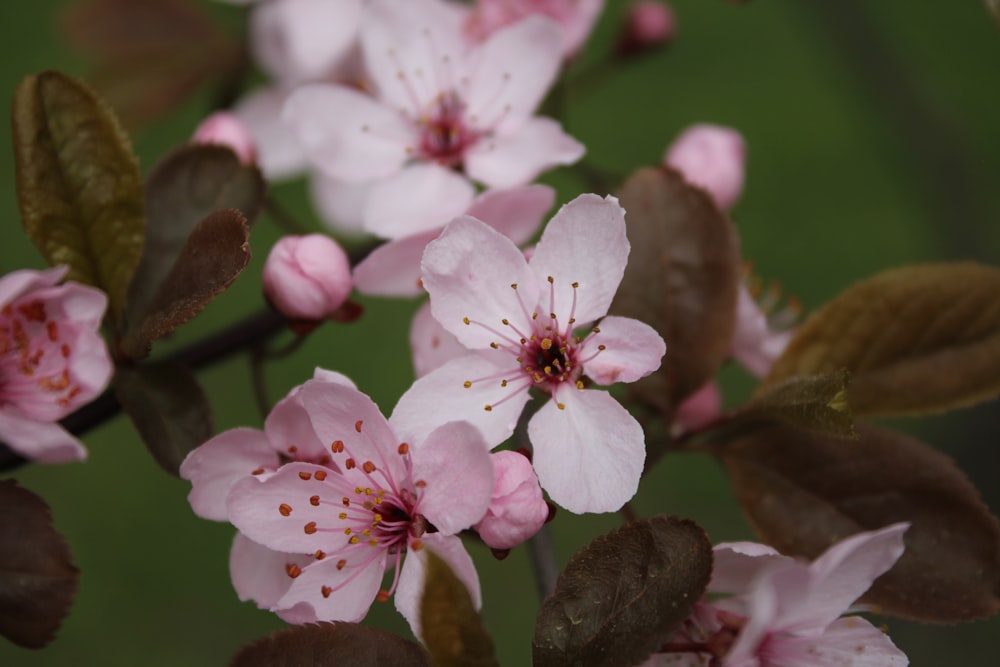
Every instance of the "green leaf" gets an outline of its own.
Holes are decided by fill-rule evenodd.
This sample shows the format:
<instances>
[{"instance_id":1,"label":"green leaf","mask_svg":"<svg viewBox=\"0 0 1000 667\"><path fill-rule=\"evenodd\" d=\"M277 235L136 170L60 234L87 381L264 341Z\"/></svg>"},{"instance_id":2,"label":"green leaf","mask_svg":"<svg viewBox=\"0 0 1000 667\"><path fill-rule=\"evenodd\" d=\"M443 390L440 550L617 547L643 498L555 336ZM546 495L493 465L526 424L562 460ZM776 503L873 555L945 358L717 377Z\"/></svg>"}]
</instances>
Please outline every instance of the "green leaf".
<instances>
[{"instance_id":1,"label":"green leaf","mask_svg":"<svg viewBox=\"0 0 1000 667\"><path fill-rule=\"evenodd\" d=\"M328 665L332 667L432 667L427 655L419 645L382 630L348 623L318 623L279 630L242 648L231 661L230 667L316 667Z\"/></svg>"},{"instance_id":2,"label":"green leaf","mask_svg":"<svg viewBox=\"0 0 1000 667\"><path fill-rule=\"evenodd\" d=\"M1000 524L984 505L975 488L948 457L915 439L888 429L858 423L859 440L845 440L781 424L765 429L718 449L730 475L736 497L760 537L783 553L813 559L842 538L863 531L877 529L898 521L912 522L905 536L906 552L893 569L876 581L865 600L878 605L883 612L924 621L950 623L988 617L1000 609Z\"/></svg>"},{"instance_id":3,"label":"green leaf","mask_svg":"<svg viewBox=\"0 0 1000 667\"><path fill-rule=\"evenodd\" d=\"M207 11L207 5L193 0L78 0L66 8L60 25L67 42L94 61L94 71L88 78L130 127L163 115L180 105L204 84L232 76L245 66L245 56L240 44L222 29Z\"/></svg>"},{"instance_id":4,"label":"green leaf","mask_svg":"<svg viewBox=\"0 0 1000 667\"><path fill-rule=\"evenodd\" d=\"M728 356L734 327L741 263L737 233L732 224L704 191L687 184L679 173L665 168L646 168L633 173L623 186L618 196L626 212L627 234L632 248L624 277L610 310L612 314L636 318L653 326L666 341L667 351L659 371L629 386L637 397L667 413L711 378Z\"/></svg>"},{"instance_id":5,"label":"green leaf","mask_svg":"<svg viewBox=\"0 0 1000 667\"><path fill-rule=\"evenodd\" d=\"M132 325L123 344L124 351L131 359L141 359L148 354L152 342L169 333L195 316L220 293L230 285L246 266L251 255L245 218L238 210L228 209L213 213L198 224L190 235L166 277L142 314Z\"/></svg>"},{"instance_id":6,"label":"green leaf","mask_svg":"<svg viewBox=\"0 0 1000 667\"><path fill-rule=\"evenodd\" d=\"M533 666L538 667L556 667L585 665L589 667L625 667L639 664L659 648L690 614L694 605L701 597L710 578L712 566L712 547L702 528L688 520L662 516L632 522L597 539L573 556L558 580L555 592L545 600L538 616L533 643Z\"/></svg>"},{"instance_id":7,"label":"green leaf","mask_svg":"<svg viewBox=\"0 0 1000 667\"><path fill-rule=\"evenodd\" d=\"M209 439L213 434L211 410L208 400L193 374L184 367L171 362L160 362L119 368L114 377L115 392L123 409L129 416L156 462L170 474L177 476L180 465L188 453Z\"/></svg>"},{"instance_id":8,"label":"green leaf","mask_svg":"<svg viewBox=\"0 0 1000 667\"><path fill-rule=\"evenodd\" d=\"M427 556L427 571L420 606L420 615L423 640L437 667L492 667L498 664L495 657L493 641L485 629L465 585L453 572L446 562L428 549Z\"/></svg>"},{"instance_id":9,"label":"green leaf","mask_svg":"<svg viewBox=\"0 0 1000 667\"><path fill-rule=\"evenodd\" d=\"M765 381L765 387L794 376L820 374L847 368L853 376L847 399L856 416L891 416L929 414L971 405L1000 395L1000 269L968 262L962 263L917 265L890 270L854 285L816 312L800 327Z\"/></svg>"},{"instance_id":10,"label":"green leaf","mask_svg":"<svg viewBox=\"0 0 1000 667\"><path fill-rule=\"evenodd\" d=\"M127 313L133 317L141 315L159 289L193 230L203 219L222 209L239 209L251 224L261 211L267 186L257 167L243 165L232 151L221 146L191 145L178 149L157 164L147 180L146 189L146 209L148 221L146 244L140 264L128 296Z\"/></svg>"},{"instance_id":11,"label":"green leaf","mask_svg":"<svg viewBox=\"0 0 1000 667\"><path fill-rule=\"evenodd\" d=\"M14 93L13 122L19 206L25 231L51 265L67 264L71 267L67 278L95 286L108 293L112 322L118 323L130 283L142 252L145 226L141 177L127 138L111 109L84 84L62 73L49 71L25 78Z\"/></svg>"},{"instance_id":12,"label":"green leaf","mask_svg":"<svg viewBox=\"0 0 1000 667\"><path fill-rule=\"evenodd\" d=\"M41 648L53 639L76 594L79 575L66 541L52 526L50 507L39 496L19 486L15 480L0 480L0 633L16 644L28 648Z\"/></svg>"}]
</instances>

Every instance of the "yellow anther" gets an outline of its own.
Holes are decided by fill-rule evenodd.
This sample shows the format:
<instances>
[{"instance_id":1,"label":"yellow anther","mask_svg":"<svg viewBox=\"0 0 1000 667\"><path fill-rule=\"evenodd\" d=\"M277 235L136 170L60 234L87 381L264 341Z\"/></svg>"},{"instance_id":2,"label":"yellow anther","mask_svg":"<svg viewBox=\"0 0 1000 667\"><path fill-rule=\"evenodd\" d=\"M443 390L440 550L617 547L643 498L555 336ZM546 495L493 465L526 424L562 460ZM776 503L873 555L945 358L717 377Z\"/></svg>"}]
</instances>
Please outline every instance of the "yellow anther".
<instances>
[{"instance_id":1,"label":"yellow anther","mask_svg":"<svg viewBox=\"0 0 1000 667\"><path fill-rule=\"evenodd\" d=\"M566 406L562 403L557 403L557 408L561 410L564 410Z\"/></svg>"},{"instance_id":2,"label":"yellow anther","mask_svg":"<svg viewBox=\"0 0 1000 667\"><path fill-rule=\"evenodd\" d=\"M571 284L574 289L579 287L579 282L574 282Z\"/></svg>"},{"instance_id":3,"label":"yellow anther","mask_svg":"<svg viewBox=\"0 0 1000 667\"><path fill-rule=\"evenodd\" d=\"M471 323L468 317L463 317L463 323L467 325L470 325Z\"/></svg>"},{"instance_id":4,"label":"yellow anther","mask_svg":"<svg viewBox=\"0 0 1000 667\"><path fill-rule=\"evenodd\" d=\"M338 515L341 520L346 520L347 518L347 514L346 512L342 512Z\"/></svg>"},{"instance_id":5,"label":"yellow anther","mask_svg":"<svg viewBox=\"0 0 1000 667\"><path fill-rule=\"evenodd\" d=\"M492 406L488 404L484 406L484 410L488 412L491 412L492 410Z\"/></svg>"},{"instance_id":6,"label":"yellow anther","mask_svg":"<svg viewBox=\"0 0 1000 667\"><path fill-rule=\"evenodd\" d=\"M548 350L552 347L553 341L549 338L544 338L540 341L540 345L543 350Z\"/></svg>"},{"instance_id":7,"label":"yellow anther","mask_svg":"<svg viewBox=\"0 0 1000 667\"><path fill-rule=\"evenodd\" d=\"M464 388L469 389L467 388L471 388L472 384L472 382L470 381L465 381L463 384Z\"/></svg>"},{"instance_id":8,"label":"yellow anther","mask_svg":"<svg viewBox=\"0 0 1000 667\"><path fill-rule=\"evenodd\" d=\"M547 277L547 281L551 284L554 283L554 279L551 275Z\"/></svg>"},{"instance_id":9,"label":"yellow anther","mask_svg":"<svg viewBox=\"0 0 1000 667\"><path fill-rule=\"evenodd\" d=\"M357 544L360 542L360 538L357 536L352 536L349 541L350 544Z\"/></svg>"}]
</instances>

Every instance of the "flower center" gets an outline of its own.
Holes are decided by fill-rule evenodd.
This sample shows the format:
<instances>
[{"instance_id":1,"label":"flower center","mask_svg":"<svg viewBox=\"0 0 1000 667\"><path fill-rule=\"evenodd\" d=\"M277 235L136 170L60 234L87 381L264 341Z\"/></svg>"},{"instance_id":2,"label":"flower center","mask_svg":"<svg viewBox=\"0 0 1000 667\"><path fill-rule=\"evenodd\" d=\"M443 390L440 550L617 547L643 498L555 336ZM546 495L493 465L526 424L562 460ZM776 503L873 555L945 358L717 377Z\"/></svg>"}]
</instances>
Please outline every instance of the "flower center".
<instances>
[{"instance_id":1,"label":"flower center","mask_svg":"<svg viewBox=\"0 0 1000 667\"><path fill-rule=\"evenodd\" d=\"M463 116L463 104L455 92L441 93L429 112L417 121L420 132L420 156L447 166L453 166L461 163L465 150L478 141L478 135L465 124Z\"/></svg>"},{"instance_id":2,"label":"flower center","mask_svg":"<svg viewBox=\"0 0 1000 667\"><path fill-rule=\"evenodd\" d=\"M61 328L57 322L48 318L45 305L38 300L5 305L0 312L0 404L11 402L16 403L22 398L31 399L38 396L38 388L50 394L61 409L67 407L82 391L70 378L67 361L72 352L71 345L63 341Z\"/></svg>"}]
</instances>

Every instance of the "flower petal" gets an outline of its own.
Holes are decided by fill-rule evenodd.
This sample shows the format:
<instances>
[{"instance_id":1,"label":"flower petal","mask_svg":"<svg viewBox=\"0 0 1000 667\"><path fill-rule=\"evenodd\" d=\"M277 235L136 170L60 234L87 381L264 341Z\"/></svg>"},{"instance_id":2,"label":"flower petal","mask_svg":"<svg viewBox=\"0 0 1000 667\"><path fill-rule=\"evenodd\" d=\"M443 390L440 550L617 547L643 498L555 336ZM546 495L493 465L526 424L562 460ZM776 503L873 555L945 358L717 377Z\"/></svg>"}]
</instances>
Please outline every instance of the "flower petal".
<instances>
[{"instance_id":1,"label":"flower petal","mask_svg":"<svg viewBox=\"0 0 1000 667\"><path fill-rule=\"evenodd\" d=\"M254 90L239 100L233 108L233 112L242 122L251 134L256 154L256 161L262 172L269 180L279 180L293 177L304 171L307 164L305 153L299 144L298 136L291 125L282 118L282 110L290 91L277 87L266 87Z\"/></svg>"},{"instance_id":2,"label":"flower petal","mask_svg":"<svg viewBox=\"0 0 1000 667\"><path fill-rule=\"evenodd\" d=\"M329 443L321 441L314 430L309 415L298 396L300 387L296 387L283 399L277 403L265 420L265 431L267 439L275 450L293 460L317 462L325 456L328 461L330 453L327 448Z\"/></svg>"},{"instance_id":3,"label":"flower petal","mask_svg":"<svg viewBox=\"0 0 1000 667\"><path fill-rule=\"evenodd\" d=\"M537 303L539 287L521 252L509 239L479 220L464 215L451 222L436 240L427 245L421 264L423 283L431 298L431 310L437 320L470 349L487 349L493 341L502 344L503 338L516 339L518 334L501 323L505 318L520 331L530 331L530 317L526 311Z\"/></svg>"},{"instance_id":4,"label":"flower petal","mask_svg":"<svg viewBox=\"0 0 1000 667\"><path fill-rule=\"evenodd\" d=\"M451 333L444 329L431 313L429 302L425 302L417 311L412 322L409 337L416 377L420 378L451 360L456 358L465 356L469 351Z\"/></svg>"},{"instance_id":5,"label":"flower petal","mask_svg":"<svg viewBox=\"0 0 1000 667\"><path fill-rule=\"evenodd\" d=\"M423 163L410 165L372 186L364 211L364 226L366 230L383 238L400 239L415 234L440 229L453 219L466 211L473 199L475 190L467 178L455 171L434 163Z\"/></svg>"},{"instance_id":6,"label":"flower petal","mask_svg":"<svg viewBox=\"0 0 1000 667\"><path fill-rule=\"evenodd\" d=\"M494 485L493 464L486 444L477 428L465 421L455 421L438 427L422 441L418 441L412 448L413 478L417 483L424 482L415 510L427 518L443 535L454 534L471 526L484 517L491 499Z\"/></svg>"},{"instance_id":7,"label":"flower petal","mask_svg":"<svg viewBox=\"0 0 1000 667\"><path fill-rule=\"evenodd\" d=\"M572 164L581 158L585 151L583 144L564 132L558 122L548 118L534 117L526 120L516 131L485 137L467 150L464 162L466 172L471 178L494 188L508 188L524 184L533 180L541 173L555 166Z\"/></svg>"},{"instance_id":8,"label":"flower petal","mask_svg":"<svg viewBox=\"0 0 1000 667\"><path fill-rule=\"evenodd\" d=\"M475 608L479 609L482 604L478 575L471 558L458 537L436 533L424 535L421 539L422 549L409 548L404 562L395 593L395 604L397 609L406 619L415 635L421 638L420 616L419 612L426 574L426 554L428 548L446 562L455 574L467 587Z\"/></svg>"},{"instance_id":9,"label":"flower petal","mask_svg":"<svg viewBox=\"0 0 1000 667\"><path fill-rule=\"evenodd\" d=\"M358 235L363 233L364 210L371 190L371 184L346 183L325 177L321 173L313 172L309 181L310 193L314 205L323 223L330 229L344 233Z\"/></svg>"},{"instance_id":10,"label":"flower petal","mask_svg":"<svg viewBox=\"0 0 1000 667\"><path fill-rule=\"evenodd\" d=\"M354 89L343 86L320 84L312 84L301 87L288 96L282 116L294 129L301 145L311 163L327 177L351 183L360 183L388 176L396 172L408 158L407 148L415 141L413 129L395 110Z\"/></svg>"},{"instance_id":11,"label":"flower petal","mask_svg":"<svg viewBox=\"0 0 1000 667\"><path fill-rule=\"evenodd\" d=\"M0 304L7 305L27 292L57 285L63 278L69 270L69 265L59 265L46 270L23 269L10 272L0 277Z\"/></svg>"},{"instance_id":12,"label":"flower petal","mask_svg":"<svg viewBox=\"0 0 1000 667\"><path fill-rule=\"evenodd\" d=\"M531 398L527 386L501 388L499 374L510 366L498 366L483 355L472 353L451 361L419 379L401 397L390 418L392 427L401 438L409 442L422 442L437 427L450 421L466 420L481 430L487 448L495 447L508 438L513 432L524 405ZM479 382L475 380L494 376L498 379ZM469 388L464 387L465 381L473 381ZM483 409L488 404L493 407L490 411Z\"/></svg>"},{"instance_id":13,"label":"flower petal","mask_svg":"<svg viewBox=\"0 0 1000 667\"><path fill-rule=\"evenodd\" d=\"M305 603L311 606L316 620L356 622L365 617L381 585L386 565L386 552L381 549L362 547L348 550L345 554L316 561L301 569L301 573L293 579L288 590L274 605L273 610L295 609L292 621L305 615L295 607Z\"/></svg>"},{"instance_id":14,"label":"flower petal","mask_svg":"<svg viewBox=\"0 0 1000 667\"><path fill-rule=\"evenodd\" d=\"M280 458L263 431L250 428L236 428L224 432L210 439L189 453L181 464L179 471L181 478L191 481L192 487L188 499L194 513L203 518L219 521L228 520L226 500L232 485L237 481L250 475L257 469L274 470L280 465Z\"/></svg>"},{"instance_id":15,"label":"flower petal","mask_svg":"<svg viewBox=\"0 0 1000 667\"><path fill-rule=\"evenodd\" d=\"M20 412L15 406L0 406L0 441L5 442L14 452L34 461L46 463L57 463L86 460L87 452L82 443L57 423L37 421L31 419Z\"/></svg>"},{"instance_id":16,"label":"flower petal","mask_svg":"<svg viewBox=\"0 0 1000 667\"><path fill-rule=\"evenodd\" d=\"M771 547L763 544L748 542L735 542L717 544L713 550L713 567L712 578L707 590L716 593L724 593L739 595L747 592L756 578L764 571L771 568L789 566L798 567L800 564L792 558L782 555Z\"/></svg>"},{"instance_id":17,"label":"flower petal","mask_svg":"<svg viewBox=\"0 0 1000 667\"><path fill-rule=\"evenodd\" d=\"M636 493L645 458L644 438L642 429L632 416L607 392L598 390L579 390L574 386L560 385L553 398L534 415L528 425L528 433L534 449L533 463L541 484L553 501L575 513L616 511Z\"/></svg>"},{"instance_id":18,"label":"flower petal","mask_svg":"<svg viewBox=\"0 0 1000 667\"><path fill-rule=\"evenodd\" d=\"M525 243L535 234L542 222L544 214L553 206L555 199L555 190L549 186L541 184L533 184L514 188L491 190L485 192L474 201L466 213L470 216L485 222L518 245Z\"/></svg>"},{"instance_id":19,"label":"flower petal","mask_svg":"<svg viewBox=\"0 0 1000 667\"><path fill-rule=\"evenodd\" d=\"M584 364L584 373L598 384L609 385L618 382L634 382L659 368L666 349L664 341L652 327L638 320L616 316L609 316L600 321L598 333L592 333L584 340L579 353L584 359L596 355Z\"/></svg>"},{"instance_id":20,"label":"flower petal","mask_svg":"<svg viewBox=\"0 0 1000 667\"><path fill-rule=\"evenodd\" d=\"M886 633L860 617L853 616L835 620L819 637L800 637L793 635L774 637L768 642L762 655L765 659L763 664L806 665L813 667L904 667L909 664L906 655L895 646Z\"/></svg>"},{"instance_id":21,"label":"flower petal","mask_svg":"<svg viewBox=\"0 0 1000 667\"><path fill-rule=\"evenodd\" d=\"M241 601L253 600L260 608L269 609L287 592L292 582L285 568L291 563L303 568L315 559L305 555L285 553L271 550L254 542L238 531L234 538L230 553L229 565L232 583Z\"/></svg>"},{"instance_id":22,"label":"flower petal","mask_svg":"<svg viewBox=\"0 0 1000 667\"><path fill-rule=\"evenodd\" d=\"M584 194L563 206L547 225L531 259L530 266L540 281L545 281L549 275L555 278L555 311L562 323L568 321L575 300L574 318L580 323L591 322L606 314L623 276L630 249L625 230L625 211L613 196L602 198L592 194ZM579 282L579 288L574 291L573 282Z\"/></svg>"},{"instance_id":23,"label":"flower petal","mask_svg":"<svg viewBox=\"0 0 1000 667\"><path fill-rule=\"evenodd\" d=\"M388 242L378 247L356 266L353 273L354 286L360 292L367 295L391 297L414 297L422 294L420 264L421 258L426 245L437 237L437 231L431 231Z\"/></svg>"}]
</instances>

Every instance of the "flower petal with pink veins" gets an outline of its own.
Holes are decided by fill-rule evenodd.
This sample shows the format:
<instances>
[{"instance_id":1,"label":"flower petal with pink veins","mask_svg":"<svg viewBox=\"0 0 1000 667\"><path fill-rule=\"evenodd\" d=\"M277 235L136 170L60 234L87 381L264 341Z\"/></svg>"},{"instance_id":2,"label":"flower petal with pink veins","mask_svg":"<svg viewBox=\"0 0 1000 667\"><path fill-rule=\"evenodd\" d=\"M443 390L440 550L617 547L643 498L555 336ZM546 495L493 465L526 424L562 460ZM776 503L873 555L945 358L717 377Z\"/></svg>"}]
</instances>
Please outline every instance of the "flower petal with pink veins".
<instances>
[{"instance_id":1,"label":"flower petal with pink veins","mask_svg":"<svg viewBox=\"0 0 1000 667\"><path fill-rule=\"evenodd\" d=\"M580 347L580 356L585 359L597 355L584 364L584 373L598 384L609 385L618 382L634 382L659 368L666 349L664 341L652 327L638 320L616 316L608 316L599 322L599 333L589 335ZM599 349L600 344L606 347Z\"/></svg>"},{"instance_id":2,"label":"flower petal with pink veins","mask_svg":"<svg viewBox=\"0 0 1000 667\"><path fill-rule=\"evenodd\" d=\"M36 421L24 415L15 406L2 406L0 410L0 442L4 442L16 453L31 460L47 463L59 463L71 461L81 461L86 459L87 453L82 443L57 423L51 422Z\"/></svg>"},{"instance_id":3,"label":"flower petal with pink veins","mask_svg":"<svg viewBox=\"0 0 1000 667\"><path fill-rule=\"evenodd\" d=\"M513 241L517 245L523 245L535 234L542 222L545 214L555 203L555 190L549 186L541 184L533 184L502 190L489 190L480 195L469 208L466 214L482 221Z\"/></svg>"},{"instance_id":4,"label":"flower petal with pink veins","mask_svg":"<svg viewBox=\"0 0 1000 667\"><path fill-rule=\"evenodd\" d=\"M480 430L488 449L497 446L512 434L524 405L531 398L527 386L516 387L513 383L505 388L500 387L501 374L506 370L511 370L510 377L516 374L508 365L498 366L483 355L487 354L470 353L449 362L417 380L399 400L390 419L393 428L400 437L412 443L422 441L443 422L463 420L470 422ZM479 378L496 376L495 380L476 382ZM466 381L473 382L469 388L463 387ZM493 407L489 412L483 408L488 404Z\"/></svg>"},{"instance_id":5,"label":"flower petal with pink veins","mask_svg":"<svg viewBox=\"0 0 1000 667\"><path fill-rule=\"evenodd\" d=\"M366 63L376 91L389 107L407 112L414 118L425 111L440 93L455 89L459 84L466 50L461 37L459 15L448 8L448 3L432 0L373 0L369 5L361 33L361 41Z\"/></svg>"},{"instance_id":6,"label":"flower petal with pink veins","mask_svg":"<svg viewBox=\"0 0 1000 667\"><path fill-rule=\"evenodd\" d=\"M57 285L65 276L69 269L69 265L59 265L49 269L40 271L31 269L24 269L10 272L0 277L0 304L8 304L27 292Z\"/></svg>"},{"instance_id":7,"label":"flower petal with pink veins","mask_svg":"<svg viewBox=\"0 0 1000 667\"><path fill-rule=\"evenodd\" d=\"M606 314L623 276L630 249L625 229L625 212L615 197L602 197L585 193L563 206L547 225L530 261L530 266L540 284L544 283L549 275L555 279L555 312L562 323L568 321L575 297L574 318L581 324L594 321ZM579 287L575 290L571 285L578 281Z\"/></svg>"},{"instance_id":8,"label":"flower petal with pink veins","mask_svg":"<svg viewBox=\"0 0 1000 667\"><path fill-rule=\"evenodd\" d=\"M314 370L313 379L316 380L336 383L356 390L357 388L354 382L345 375L339 372L316 367Z\"/></svg>"},{"instance_id":9,"label":"flower petal with pink veins","mask_svg":"<svg viewBox=\"0 0 1000 667\"><path fill-rule=\"evenodd\" d=\"M520 127L507 133L484 137L466 151L464 162L466 172L472 178L494 188L508 188L524 184L533 180L541 173L555 166L572 164L581 158L585 151L585 146L563 131L558 121L543 117L533 117L526 120Z\"/></svg>"},{"instance_id":10,"label":"flower petal with pink veins","mask_svg":"<svg viewBox=\"0 0 1000 667\"><path fill-rule=\"evenodd\" d=\"M425 246L439 234L436 230L385 243L374 250L354 268L353 274L354 286L359 292L369 295L391 297L419 297L424 291L420 284L420 262Z\"/></svg>"},{"instance_id":11,"label":"flower petal with pink veins","mask_svg":"<svg viewBox=\"0 0 1000 667\"><path fill-rule=\"evenodd\" d=\"M819 637L801 637L790 635L772 638L764 647L761 655L765 664L786 665L807 665L811 667L904 667L909 664L908 659L892 642L887 634L861 617L851 616L834 621Z\"/></svg>"},{"instance_id":12,"label":"flower petal with pink veins","mask_svg":"<svg viewBox=\"0 0 1000 667\"><path fill-rule=\"evenodd\" d=\"M467 587L475 608L479 609L482 604L478 575L471 558L458 537L434 533L421 536L422 548L418 550L409 547L403 564L395 594L395 604L397 609L409 623L416 637L421 637L420 614L420 601L423 594L426 571L426 555L428 548L446 562L455 574Z\"/></svg>"},{"instance_id":13,"label":"flower petal with pink veins","mask_svg":"<svg viewBox=\"0 0 1000 667\"><path fill-rule=\"evenodd\" d=\"M411 326L409 338L416 377L420 378L451 360L466 355L468 351L451 333L444 329L431 313L429 302L425 302L418 310L414 316Z\"/></svg>"},{"instance_id":14,"label":"flower petal with pink veins","mask_svg":"<svg viewBox=\"0 0 1000 667\"><path fill-rule=\"evenodd\" d=\"M298 396L299 391L297 387L285 398L278 402L266 418L264 429L267 435L267 439L278 452L294 460L318 462L325 456L329 458L328 442L321 441L313 428L310 416L301 403Z\"/></svg>"},{"instance_id":15,"label":"flower petal with pink veins","mask_svg":"<svg viewBox=\"0 0 1000 667\"><path fill-rule=\"evenodd\" d=\"M330 178L352 183L360 183L388 176L399 170L409 157L407 150L417 139L413 128L397 112L359 91L343 86L320 84L302 86L289 96L282 114L283 119L293 127L308 158L315 168Z\"/></svg>"},{"instance_id":16,"label":"flower petal with pink veins","mask_svg":"<svg viewBox=\"0 0 1000 667\"><path fill-rule=\"evenodd\" d=\"M91 329L97 329L102 322L108 302L108 296L102 291L93 287L69 281L61 286L39 291L39 297L45 302L51 317L56 317L72 320L75 326L81 326Z\"/></svg>"},{"instance_id":17,"label":"flower petal with pink veins","mask_svg":"<svg viewBox=\"0 0 1000 667\"><path fill-rule=\"evenodd\" d=\"M554 81L561 67L562 57L562 30L558 23L546 17L534 15L496 32L469 55L469 82L465 97L467 105L466 116L474 129L485 131L495 129L498 133L516 132L533 114Z\"/></svg>"},{"instance_id":18,"label":"flower petal with pink veins","mask_svg":"<svg viewBox=\"0 0 1000 667\"><path fill-rule=\"evenodd\" d=\"M230 553L229 565L232 584L240 600L244 601L253 600L260 608L269 609L288 591L292 581L287 573L286 566L291 563L303 568L314 560L311 556L273 551L251 540L238 531L234 538Z\"/></svg>"},{"instance_id":19,"label":"flower petal with pink veins","mask_svg":"<svg viewBox=\"0 0 1000 667\"><path fill-rule=\"evenodd\" d=\"M410 165L372 186L364 210L364 226L367 231L384 238L399 239L414 234L440 229L454 218L464 213L473 201L475 190L467 178L455 171L435 163L423 163Z\"/></svg>"},{"instance_id":20,"label":"flower petal with pink veins","mask_svg":"<svg viewBox=\"0 0 1000 667\"><path fill-rule=\"evenodd\" d=\"M468 422L458 421L445 424L432 431L424 440L413 444L413 466L412 475L415 482L424 482L416 508L417 512L425 517L443 534L455 534L481 520L488 509L494 486L494 470L488 447L478 429Z\"/></svg>"},{"instance_id":21,"label":"flower petal with pink veins","mask_svg":"<svg viewBox=\"0 0 1000 667\"><path fill-rule=\"evenodd\" d=\"M380 588L386 567L386 552L381 549L351 549L341 556L330 556L301 568L301 573L294 577L286 593L273 605L272 610L292 609L305 602L313 608L316 620L356 622L361 620L368 612ZM296 616L303 615L299 611Z\"/></svg>"},{"instance_id":22,"label":"flower petal with pink veins","mask_svg":"<svg viewBox=\"0 0 1000 667\"><path fill-rule=\"evenodd\" d=\"M179 471L180 477L191 482L192 486L188 499L195 514L203 518L219 521L228 520L226 499L234 482L251 475L257 469L274 470L281 464L278 454L273 448L264 432L250 428L236 428L217 435L189 453L181 464Z\"/></svg>"},{"instance_id":23,"label":"flower petal with pink veins","mask_svg":"<svg viewBox=\"0 0 1000 667\"><path fill-rule=\"evenodd\" d=\"M528 433L534 449L533 464L542 487L554 502L574 513L596 513L616 511L636 493L645 458L644 434L640 425L608 392L597 390L580 390L572 385L561 385L552 398L532 418L528 425Z\"/></svg>"},{"instance_id":24,"label":"flower petal with pink veins","mask_svg":"<svg viewBox=\"0 0 1000 667\"><path fill-rule=\"evenodd\" d=\"M345 183L325 177L317 172L312 172L309 184L310 194L315 208L325 226L335 231L357 235L363 234L364 211L371 189L371 184Z\"/></svg>"},{"instance_id":25,"label":"flower petal with pink veins","mask_svg":"<svg viewBox=\"0 0 1000 667\"><path fill-rule=\"evenodd\" d=\"M300 147L298 137L291 125L282 119L282 111L289 91L276 87L266 87L252 91L238 101L232 111L240 119L251 135L256 153L256 161L263 174L270 180L280 180L295 176L306 170L307 162L304 150Z\"/></svg>"},{"instance_id":26,"label":"flower petal with pink veins","mask_svg":"<svg viewBox=\"0 0 1000 667\"><path fill-rule=\"evenodd\" d=\"M530 330L530 315L524 310L533 308L538 299L539 285L520 250L509 239L479 220L463 215L451 222L436 240L427 245L421 264L423 283L431 298L431 309L436 319L470 349L486 349L494 342L502 345L504 336L516 341L518 335L501 321L505 319L522 332Z\"/></svg>"}]
</instances>

